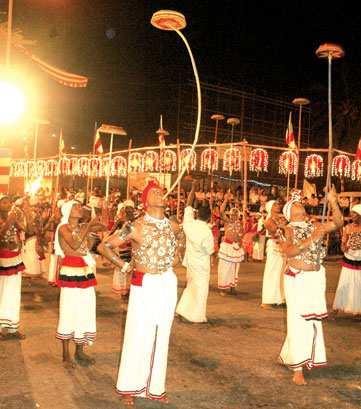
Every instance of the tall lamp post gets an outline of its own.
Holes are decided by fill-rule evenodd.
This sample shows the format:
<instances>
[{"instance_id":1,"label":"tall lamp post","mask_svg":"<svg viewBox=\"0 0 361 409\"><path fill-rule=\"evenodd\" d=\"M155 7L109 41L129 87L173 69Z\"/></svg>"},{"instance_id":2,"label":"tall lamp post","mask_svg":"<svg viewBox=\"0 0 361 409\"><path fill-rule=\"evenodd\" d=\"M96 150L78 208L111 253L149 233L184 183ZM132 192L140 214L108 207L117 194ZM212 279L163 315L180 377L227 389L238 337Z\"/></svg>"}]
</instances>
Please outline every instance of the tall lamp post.
<instances>
[{"instance_id":1,"label":"tall lamp post","mask_svg":"<svg viewBox=\"0 0 361 409\"><path fill-rule=\"evenodd\" d=\"M344 55L344 51L342 47L336 44L326 43L319 46L316 51L316 56L319 58L328 59L328 140L329 138L328 157L327 175L326 182L326 192L330 189L331 185L331 167L333 151L333 145L332 122L332 84L331 77L332 59L341 59ZM324 222L326 214L327 201L325 199L324 203L322 215L322 222Z\"/></svg>"},{"instance_id":2,"label":"tall lamp post","mask_svg":"<svg viewBox=\"0 0 361 409\"><path fill-rule=\"evenodd\" d=\"M301 144L302 114L302 107L309 104L311 102L306 98L296 98L291 102L295 105L299 106L298 135L297 141L298 157L298 163L297 170L295 178L295 187L297 190L298 184L298 180L300 165L300 148Z\"/></svg>"}]
</instances>

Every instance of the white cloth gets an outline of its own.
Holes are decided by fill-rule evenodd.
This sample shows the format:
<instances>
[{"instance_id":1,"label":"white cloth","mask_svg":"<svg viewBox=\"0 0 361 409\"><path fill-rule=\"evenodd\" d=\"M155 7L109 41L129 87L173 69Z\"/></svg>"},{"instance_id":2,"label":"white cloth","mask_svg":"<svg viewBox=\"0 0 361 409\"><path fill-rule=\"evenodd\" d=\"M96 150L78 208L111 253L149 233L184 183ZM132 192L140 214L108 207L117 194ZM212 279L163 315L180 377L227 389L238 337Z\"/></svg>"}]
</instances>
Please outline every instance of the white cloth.
<instances>
[{"instance_id":1,"label":"white cloth","mask_svg":"<svg viewBox=\"0 0 361 409\"><path fill-rule=\"evenodd\" d=\"M60 256L58 256L54 254L50 254L50 259L48 273L48 283L51 285L56 285L57 278L60 266Z\"/></svg>"},{"instance_id":2,"label":"white cloth","mask_svg":"<svg viewBox=\"0 0 361 409\"><path fill-rule=\"evenodd\" d=\"M263 277L262 296L262 304L281 304L284 302L283 279L283 274L285 266L285 259L278 250L276 242L272 239L268 239L266 246L266 254L267 254Z\"/></svg>"},{"instance_id":3,"label":"white cloth","mask_svg":"<svg viewBox=\"0 0 361 409\"><path fill-rule=\"evenodd\" d=\"M321 319L327 317L326 300L325 295L326 285L325 270L322 265L319 271L300 272L294 277L285 274L284 283L287 307L287 335L280 354L280 357L284 364L293 369L298 369L304 366L308 368L323 366L327 364L322 324Z\"/></svg>"},{"instance_id":4,"label":"white cloth","mask_svg":"<svg viewBox=\"0 0 361 409\"><path fill-rule=\"evenodd\" d=\"M210 256L214 251L214 240L212 232L206 222L194 219L192 207L187 206L184 213L183 228L186 238L186 249L183 264L187 269L187 285L177 306L176 313L193 322L206 322L206 307L209 288L210 270Z\"/></svg>"},{"instance_id":5,"label":"white cloth","mask_svg":"<svg viewBox=\"0 0 361 409\"><path fill-rule=\"evenodd\" d=\"M240 263L244 260L244 250L238 244L234 243L233 244L225 242L222 242L217 256L218 258L218 289L227 289L236 287L238 282L238 275L240 267Z\"/></svg>"},{"instance_id":6,"label":"white cloth","mask_svg":"<svg viewBox=\"0 0 361 409\"><path fill-rule=\"evenodd\" d=\"M259 235L259 237L258 241L254 242L253 245L252 257L255 261L256 260L262 261L264 258L265 244L266 236L264 235Z\"/></svg>"},{"instance_id":7,"label":"white cloth","mask_svg":"<svg viewBox=\"0 0 361 409\"><path fill-rule=\"evenodd\" d=\"M143 397L155 400L163 398L165 391L165 384L169 339L177 297L177 279L173 271L172 269L162 274L144 274L142 286L131 285L121 359L116 387L118 394Z\"/></svg>"},{"instance_id":8,"label":"white cloth","mask_svg":"<svg viewBox=\"0 0 361 409\"><path fill-rule=\"evenodd\" d=\"M112 291L117 294L126 294L129 290L129 286L127 282L127 275L126 273L122 273L119 268L115 268L114 271L113 276L112 287Z\"/></svg>"},{"instance_id":9,"label":"white cloth","mask_svg":"<svg viewBox=\"0 0 361 409\"><path fill-rule=\"evenodd\" d=\"M96 296L94 287L82 288L69 288L63 287L60 291L60 296L59 319L56 336L59 340L68 340L72 339L76 344L87 344L91 345L95 339L96 335Z\"/></svg>"},{"instance_id":10,"label":"white cloth","mask_svg":"<svg viewBox=\"0 0 361 409\"><path fill-rule=\"evenodd\" d=\"M2 326L11 330L16 330L19 326L20 316L21 294L21 286L22 276L20 272L14 275L6 276L0 276L0 330Z\"/></svg>"},{"instance_id":11,"label":"white cloth","mask_svg":"<svg viewBox=\"0 0 361 409\"><path fill-rule=\"evenodd\" d=\"M343 265L341 271L337 288L333 305L333 309L353 314L361 314L361 269L352 268L352 266L347 266ZM345 255L346 258L350 260L361 260L361 250L349 250Z\"/></svg>"},{"instance_id":12,"label":"white cloth","mask_svg":"<svg viewBox=\"0 0 361 409\"><path fill-rule=\"evenodd\" d=\"M25 270L24 273L28 276L39 277L41 274L41 267L38 255L36 249L37 238L34 236L26 240L24 245L22 248L22 259L25 266Z\"/></svg>"}]
</instances>

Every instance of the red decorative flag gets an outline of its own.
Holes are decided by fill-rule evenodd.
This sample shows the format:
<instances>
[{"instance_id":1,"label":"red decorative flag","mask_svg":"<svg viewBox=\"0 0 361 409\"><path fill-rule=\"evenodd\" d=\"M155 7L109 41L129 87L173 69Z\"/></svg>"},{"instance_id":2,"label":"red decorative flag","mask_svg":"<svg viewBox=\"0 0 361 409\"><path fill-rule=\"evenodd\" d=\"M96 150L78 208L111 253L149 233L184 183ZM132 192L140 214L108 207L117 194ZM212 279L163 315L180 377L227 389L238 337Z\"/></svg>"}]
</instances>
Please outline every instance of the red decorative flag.
<instances>
[{"instance_id":1,"label":"red decorative flag","mask_svg":"<svg viewBox=\"0 0 361 409\"><path fill-rule=\"evenodd\" d=\"M286 143L290 149L296 149L296 144L295 144L293 128L292 121L292 112L290 112L289 117L288 126L286 132L285 139Z\"/></svg>"},{"instance_id":2,"label":"red decorative flag","mask_svg":"<svg viewBox=\"0 0 361 409\"><path fill-rule=\"evenodd\" d=\"M357 160L361 160L361 137L360 137L357 148L356 152L356 156L355 159Z\"/></svg>"},{"instance_id":3,"label":"red decorative flag","mask_svg":"<svg viewBox=\"0 0 361 409\"><path fill-rule=\"evenodd\" d=\"M100 133L97 131L94 143L94 153L97 154L101 154L103 153L103 149L100 137Z\"/></svg>"}]
</instances>

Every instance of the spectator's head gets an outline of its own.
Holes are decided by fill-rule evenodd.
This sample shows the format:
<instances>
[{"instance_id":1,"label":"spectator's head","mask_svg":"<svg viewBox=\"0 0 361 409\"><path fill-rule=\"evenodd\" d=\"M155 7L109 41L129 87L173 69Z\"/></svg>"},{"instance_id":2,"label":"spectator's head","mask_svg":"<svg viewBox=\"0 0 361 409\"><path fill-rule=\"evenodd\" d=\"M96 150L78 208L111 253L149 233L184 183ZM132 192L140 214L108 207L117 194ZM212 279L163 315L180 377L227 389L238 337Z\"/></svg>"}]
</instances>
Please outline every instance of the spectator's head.
<instances>
[{"instance_id":1,"label":"spectator's head","mask_svg":"<svg viewBox=\"0 0 361 409\"><path fill-rule=\"evenodd\" d=\"M208 222L211 218L211 210L208 203L207 203L205 204L204 204L198 208L198 219L203 221Z\"/></svg>"},{"instance_id":2,"label":"spectator's head","mask_svg":"<svg viewBox=\"0 0 361 409\"><path fill-rule=\"evenodd\" d=\"M350 214L351 218L354 223L361 224L361 204L356 204L358 205L354 205L351 209L351 213Z\"/></svg>"}]
</instances>

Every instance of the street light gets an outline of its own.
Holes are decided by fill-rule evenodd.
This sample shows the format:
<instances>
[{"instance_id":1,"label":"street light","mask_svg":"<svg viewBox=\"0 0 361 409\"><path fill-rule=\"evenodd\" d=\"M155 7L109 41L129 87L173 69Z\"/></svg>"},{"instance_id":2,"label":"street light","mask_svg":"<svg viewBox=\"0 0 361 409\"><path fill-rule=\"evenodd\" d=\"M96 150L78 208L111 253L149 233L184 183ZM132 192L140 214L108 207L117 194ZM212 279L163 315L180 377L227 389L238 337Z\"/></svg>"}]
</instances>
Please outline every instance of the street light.
<instances>
[{"instance_id":1,"label":"street light","mask_svg":"<svg viewBox=\"0 0 361 409\"><path fill-rule=\"evenodd\" d=\"M6 125L10 125L14 123L21 117L25 110L26 102L25 96L19 87L10 82L0 80L0 124Z\"/></svg>"}]
</instances>

